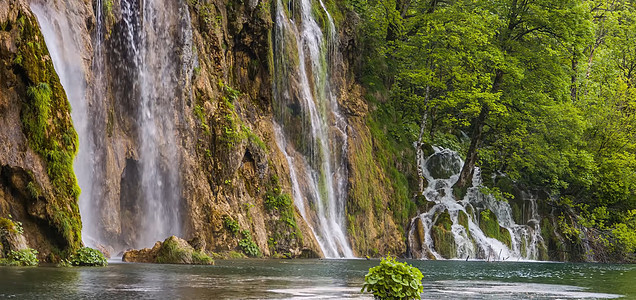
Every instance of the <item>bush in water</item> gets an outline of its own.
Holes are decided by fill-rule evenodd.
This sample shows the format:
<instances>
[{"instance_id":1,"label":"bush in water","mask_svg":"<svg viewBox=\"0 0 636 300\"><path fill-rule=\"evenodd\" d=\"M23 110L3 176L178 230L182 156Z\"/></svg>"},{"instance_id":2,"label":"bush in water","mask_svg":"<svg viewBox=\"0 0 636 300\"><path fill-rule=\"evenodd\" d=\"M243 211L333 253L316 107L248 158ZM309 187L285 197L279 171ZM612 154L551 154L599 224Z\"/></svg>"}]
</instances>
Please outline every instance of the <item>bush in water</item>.
<instances>
[{"instance_id":1,"label":"bush in water","mask_svg":"<svg viewBox=\"0 0 636 300\"><path fill-rule=\"evenodd\" d=\"M423 291L422 281L423 276L419 269L405 263L398 262L393 257L387 257L381 260L380 265L369 269L369 273L365 277L365 282L361 291L364 292L365 290L372 293L376 299L421 299L421 294Z\"/></svg>"}]
</instances>

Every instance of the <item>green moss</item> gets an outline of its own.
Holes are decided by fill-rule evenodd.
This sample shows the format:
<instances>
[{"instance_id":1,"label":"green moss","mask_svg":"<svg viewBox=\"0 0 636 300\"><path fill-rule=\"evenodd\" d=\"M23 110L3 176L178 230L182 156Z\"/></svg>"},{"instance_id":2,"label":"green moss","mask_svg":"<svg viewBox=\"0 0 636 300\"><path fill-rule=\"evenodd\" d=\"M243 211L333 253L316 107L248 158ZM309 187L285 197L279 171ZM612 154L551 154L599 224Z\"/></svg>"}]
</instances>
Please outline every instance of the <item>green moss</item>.
<instances>
[{"instance_id":1,"label":"green moss","mask_svg":"<svg viewBox=\"0 0 636 300\"><path fill-rule=\"evenodd\" d=\"M496 239L500 241L508 247L511 248L511 239L510 232L506 229L500 226L497 217L488 208L480 213L481 217L480 219L479 226L486 236Z\"/></svg>"},{"instance_id":2,"label":"green moss","mask_svg":"<svg viewBox=\"0 0 636 300\"><path fill-rule=\"evenodd\" d=\"M516 224L523 224L523 217L521 209L519 206L519 204L515 202L511 202L513 203L510 203L512 211L513 219L514 220Z\"/></svg>"},{"instance_id":3,"label":"green moss","mask_svg":"<svg viewBox=\"0 0 636 300\"><path fill-rule=\"evenodd\" d=\"M443 257L448 259L456 257L457 251L453 233L449 230L447 230L444 226L434 225L431 230L431 234L433 241L435 251Z\"/></svg>"},{"instance_id":4,"label":"green moss","mask_svg":"<svg viewBox=\"0 0 636 300\"><path fill-rule=\"evenodd\" d=\"M556 235L554 226L548 217L542 219L540 224L541 230L541 235L545 243L545 247L540 247L540 255L542 260L560 260L558 253L563 253L565 250L563 244L560 240Z\"/></svg>"},{"instance_id":5,"label":"green moss","mask_svg":"<svg viewBox=\"0 0 636 300\"><path fill-rule=\"evenodd\" d=\"M453 233L452 232L452 221L449 214L448 210L446 210L437 216L435 223L431 229L431 235L436 252L445 258L452 258L456 257L456 245Z\"/></svg>"},{"instance_id":6,"label":"green moss","mask_svg":"<svg viewBox=\"0 0 636 300\"><path fill-rule=\"evenodd\" d=\"M467 234L469 238L471 237L471 233L470 232L468 223L469 219L468 215L463 211L459 211L458 214L458 223L465 228Z\"/></svg>"},{"instance_id":7,"label":"green moss","mask_svg":"<svg viewBox=\"0 0 636 300\"><path fill-rule=\"evenodd\" d=\"M50 224L60 236L63 247L71 251L79 249L81 241L81 224L77 202L80 191L73 169L73 160L78 150L78 138L72 124L70 113L71 108L49 56L48 51L41 43L45 40L39 31L38 24L34 17L20 14L18 20L21 36L17 41L18 52L14 59L14 72L20 76L23 82L27 83L24 101L21 110L22 129L28 140L29 147L36 153L43 158L46 166L46 171L53 188L53 199L47 199L47 218ZM35 185L29 190L30 196L41 195L39 189Z\"/></svg>"},{"instance_id":8,"label":"green moss","mask_svg":"<svg viewBox=\"0 0 636 300\"><path fill-rule=\"evenodd\" d=\"M194 251L187 248L181 247L175 238L167 238L163 243L157 255L157 263L168 264L213 264L213 259L206 254L201 251L194 250Z\"/></svg>"},{"instance_id":9,"label":"green moss","mask_svg":"<svg viewBox=\"0 0 636 300\"><path fill-rule=\"evenodd\" d=\"M270 179L268 190L265 194L264 205L270 215L271 219L268 223L268 231L270 234L268 241L268 245L271 253L283 253L289 250L290 247L295 247L301 245L303 241L303 236L297 225L295 212L292 200L289 194L283 193L277 176L272 176Z\"/></svg>"},{"instance_id":10,"label":"green moss","mask_svg":"<svg viewBox=\"0 0 636 300\"><path fill-rule=\"evenodd\" d=\"M248 257L244 254L240 252L234 251L230 251L227 253L227 257L231 259L239 259L246 258Z\"/></svg>"},{"instance_id":11,"label":"green moss","mask_svg":"<svg viewBox=\"0 0 636 300\"><path fill-rule=\"evenodd\" d=\"M0 217L0 237L7 234L22 234L22 228L18 221L17 224L10 219L12 218L6 218Z\"/></svg>"}]
</instances>

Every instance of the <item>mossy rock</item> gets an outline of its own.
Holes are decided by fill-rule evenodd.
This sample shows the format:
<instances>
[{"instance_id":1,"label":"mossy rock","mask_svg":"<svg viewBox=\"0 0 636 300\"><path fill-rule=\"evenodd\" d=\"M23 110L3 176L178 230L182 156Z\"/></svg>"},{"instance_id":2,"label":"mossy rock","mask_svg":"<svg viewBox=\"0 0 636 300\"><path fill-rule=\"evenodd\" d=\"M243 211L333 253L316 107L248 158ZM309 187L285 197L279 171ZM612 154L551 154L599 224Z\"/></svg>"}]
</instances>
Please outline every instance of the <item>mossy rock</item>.
<instances>
[{"instance_id":1,"label":"mossy rock","mask_svg":"<svg viewBox=\"0 0 636 300\"><path fill-rule=\"evenodd\" d=\"M498 240L504 244L511 249L511 239L510 232L506 228L499 226L498 220L496 216L493 212L487 209L483 211L482 210L479 225L480 228L484 233L487 236Z\"/></svg>"},{"instance_id":2,"label":"mossy rock","mask_svg":"<svg viewBox=\"0 0 636 300\"><path fill-rule=\"evenodd\" d=\"M450 217L448 210L445 210L445 211L438 215L434 225L437 226L443 227L445 230L450 231L453 223Z\"/></svg>"},{"instance_id":3,"label":"mossy rock","mask_svg":"<svg viewBox=\"0 0 636 300\"><path fill-rule=\"evenodd\" d=\"M124 253L122 260L128 262L156 263L163 264L200 264L207 265L214 264L214 260L203 251L194 249L188 242L175 236L171 236L162 243L161 242L157 242L152 249L147 248L139 250L131 250Z\"/></svg>"},{"instance_id":4,"label":"mossy rock","mask_svg":"<svg viewBox=\"0 0 636 300\"><path fill-rule=\"evenodd\" d=\"M431 176L436 179L443 179L450 178L452 175L457 174L461 171L462 165L461 160L457 153L448 151L443 151L434 154L429 158L426 164L426 168Z\"/></svg>"},{"instance_id":5,"label":"mossy rock","mask_svg":"<svg viewBox=\"0 0 636 300\"><path fill-rule=\"evenodd\" d=\"M436 225L432 227L431 233L432 231L433 246L437 253L443 257L448 259L456 257L457 249L453 233L449 230L447 230L442 226Z\"/></svg>"},{"instance_id":6,"label":"mossy rock","mask_svg":"<svg viewBox=\"0 0 636 300\"><path fill-rule=\"evenodd\" d=\"M458 213L458 223L465 228L467 232L469 232L468 221L468 216L465 212L460 210Z\"/></svg>"},{"instance_id":7,"label":"mossy rock","mask_svg":"<svg viewBox=\"0 0 636 300\"><path fill-rule=\"evenodd\" d=\"M449 213L447 209L438 215L434 225L431 230L431 236L433 240L433 246L438 254L445 258L452 258L456 257L456 245L455 241L454 236L451 229L453 224Z\"/></svg>"},{"instance_id":8,"label":"mossy rock","mask_svg":"<svg viewBox=\"0 0 636 300\"><path fill-rule=\"evenodd\" d=\"M23 100L20 112L22 130L28 141L28 146L42 158L51 187L40 186L41 182L31 179L27 191L34 200L42 199L46 203L41 211L30 213L44 226L48 226L51 239L55 240L60 252L66 253L73 252L81 247L81 224L78 201L80 191L73 168L73 160L78 150L78 138L73 126L70 112L71 108L52 62L36 18L31 13L21 8L11 30L15 37L17 51L11 59L13 73L17 75L21 84L15 87Z\"/></svg>"}]
</instances>

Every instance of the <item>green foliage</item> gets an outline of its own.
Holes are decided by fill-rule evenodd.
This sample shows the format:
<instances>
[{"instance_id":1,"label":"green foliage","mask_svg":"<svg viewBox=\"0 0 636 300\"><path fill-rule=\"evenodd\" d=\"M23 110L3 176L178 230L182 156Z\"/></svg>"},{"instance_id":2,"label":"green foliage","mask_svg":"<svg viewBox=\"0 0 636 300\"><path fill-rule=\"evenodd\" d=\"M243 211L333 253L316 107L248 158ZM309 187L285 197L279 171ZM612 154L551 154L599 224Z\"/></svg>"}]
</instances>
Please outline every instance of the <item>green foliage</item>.
<instances>
[{"instance_id":1,"label":"green foliage","mask_svg":"<svg viewBox=\"0 0 636 300\"><path fill-rule=\"evenodd\" d=\"M283 210L291 208L292 203L291 198L288 194L284 193L283 193L276 195L272 193L267 193L265 201L265 205L266 209L270 210Z\"/></svg>"},{"instance_id":2,"label":"green foliage","mask_svg":"<svg viewBox=\"0 0 636 300\"><path fill-rule=\"evenodd\" d=\"M210 129L208 125L207 124L207 118L204 112L202 107L199 105L195 105L194 110L193 110L195 115L199 121L201 125L200 125L204 132L209 135L210 133Z\"/></svg>"},{"instance_id":3,"label":"green foliage","mask_svg":"<svg viewBox=\"0 0 636 300\"><path fill-rule=\"evenodd\" d=\"M240 230L239 223L229 216L225 216L223 220L224 227L234 235L238 234L238 233Z\"/></svg>"},{"instance_id":4,"label":"green foliage","mask_svg":"<svg viewBox=\"0 0 636 300\"><path fill-rule=\"evenodd\" d=\"M7 259L0 259L0 265L19 266L38 266L39 262L37 257L38 251L30 248L25 249L16 251L11 250L8 255Z\"/></svg>"},{"instance_id":5,"label":"green foliage","mask_svg":"<svg viewBox=\"0 0 636 300\"><path fill-rule=\"evenodd\" d=\"M68 263L73 266L105 266L108 264L106 259L102 253L98 250L87 247L82 247L75 253L68 258Z\"/></svg>"},{"instance_id":6,"label":"green foliage","mask_svg":"<svg viewBox=\"0 0 636 300\"><path fill-rule=\"evenodd\" d=\"M627 212L636 208L636 75L636 49L630 42L636 40L636 6L628 2L566 0L548 3L542 0L520 1L503 0L487 1L438 1L352 0L346 3L361 16L360 38L362 51L359 77L368 91L369 105L372 109L370 125L379 152L404 153L420 136L423 142L447 147L469 157L478 157L473 163L480 167L486 190L500 200L510 199L510 190L498 190L493 178L500 176L508 177L518 187L545 191L557 198L568 198L572 200L571 210L556 230L574 238L578 225L594 228L610 244L629 243ZM397 155L395 165L403 166L414 163L413 158Z\"/></svg>"},{"instance_id":7,"label":"green foliage","mask_svg":"<svg viewBox=\"0 0 636 300\"><path fill-rule=\"evenodd\" d=\"M289 194L283 193L277 176L273 175L270 179L268 189L265 195L264 206L267 212L269 212L271 218L267 223L269 235L268 244L270 251L274 254L287 252L290 247L294 247L302 244L303 236L297 225L294 207L292 200Z\"/></svg>"},{"instance_id":8,"label":"green foliage","mask_svg":"<svg viewBox=\"0 0 636 300\"><path fill-rule=\"evenodd\" d=\"M365 290L372 293L376 299L421 299L421 294L423 290L422 280L423 276L419 269L404 263L396 261L394 258L386 257L381 261L379 266L373 267L369 269L369 273L365 276L365 282L361 291L364 292Z\"/></svg>"},{"instance_id":9,"label":"green foliage","mask_svg":"<svg viewBox=\"0 0 636 300\"><path fill-rule=\"evenodd\" d=\"M262 255L260 249L256 243L252 240L252 237L249 231L245 230L241 232L244 238L239 241L239 246L244 253L248 256L253 257L261 257Z\"/></svg>"},{"instance_id":10,"label":"green foliage","mask_svg":"<svg viewBox=\"0 0 636 300\"><path fill-rule=\"evenodd\" d=\"M23 233L23 227L21 222L17 221L13 221L11 215L8 215L8 218L6 218L0 217L0 237L4 235L11 234L17 234L22 235Z\"/></svg>"}]
</instances>

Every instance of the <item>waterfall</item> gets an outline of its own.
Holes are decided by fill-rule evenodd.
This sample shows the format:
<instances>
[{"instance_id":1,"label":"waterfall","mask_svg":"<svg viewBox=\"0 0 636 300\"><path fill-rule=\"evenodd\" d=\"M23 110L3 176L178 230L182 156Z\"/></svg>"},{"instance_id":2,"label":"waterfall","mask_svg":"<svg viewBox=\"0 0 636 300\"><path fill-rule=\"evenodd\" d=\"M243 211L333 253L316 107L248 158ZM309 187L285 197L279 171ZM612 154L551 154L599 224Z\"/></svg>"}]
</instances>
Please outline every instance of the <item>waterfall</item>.
<instances>
[{"instance_id":1,"label":"waterfall","mask_svg":"<svg viewBox=\"0 0 636 300\"><path fill-rule=\"evenodd\" d=\"M65 10L51 4L32 3L30 7L37 18L55 69L63 86L72 109L71 115L79 140L79 151L74 163L74 170L80 187L82 191L79 198L79 203L83 224L82 235L85 240L94 240L96 216L90 208L93 192L93 183L95 179L94 149L92 140L93 130L90 120L86 85L86 73L82 63L82 54L85 50L81 40L74 30L72 21L64 12Z\"/></svg>"},{"instance_id":2,"label":"waterfall","mask_svg":"<svg viewBox=\"0 0 636 300\"><path fill-rule=\"evenodd\" d=\"M121 5L125 42L129 51L131 73L135 75L135 91L137 110L137 133L140 189L139 208L140 227L134 247L148 246L171 235L181 235L181 207L179 161L175 124L177 120L176 106L187 77L183 70L182 56L184 49L192 49L189 12L184 1L150 1L122 0Z\"/></svg>"},{"instance_id":3,"label":"waterfall","mask_svg":"<svg viewBox=\"0 0 636 300\"><path fill-rule=\"evenodd\" d=\"M72 107L72 118L79 137L80 148L74 166L82 192L79 200L83 226L82 232L84 243L92 247L104 246L119 250L131 247L146 247L171 235L181 235L181 204L180 159L176 134L185 87L191 78L192 38L189 11L185 1L152 1L122 0L117 11L121 13L121 21L107 29L107 14L113 14L112 7L106 8L102 0L96 0L95 5L96 27L93 42L92 64L83 65L82 55L90 51L84 45L91 41L82 41L86 20L79 14L66 14L72 9L56 7L67 4L53 3L34 3L30 6L38 18L53 62ZM112 133L115 120L112 114L131 122L119 132ZM90 69L92 84L87 89L85 69ZM125 159L118 158L115 149L128 151ZM118 169L117 161L126 163L124 170ZM127 195L119 189L127 186Z\"/></svg>"},{"instance_id":4,"label":"waterfall","mask_svg":"<svg viewBox=\"0 0 636 300\"><path fill-rule=\"evenodd\" d=\"M507 202L498 200L492 195L481 192L481 176L478 168L475 172L472 185L463 199L457 201L453 195L452 187L458 179L463 162L457 153L448 149L434 148L434 153L427 157L418 158L423 175L428 184L422 194L429 204L429 209L413 219L408 235L408 239L411 255L418 258L445 259L443 258L499 260L539 260L539 249L543 242L540 232L538 211L535 197L525 192L522 201L529 202L530 212L523 214L529 216L525 224L515 224L511 207ZM482 230L487 218L492 218L496 218L495 231L505 237L509 236L509 241L505 238L498 239L488 235ZM450 220L450 231L443 229L446 212ZM451 237L445 239L444 235Z\"/></svg>"},{"instance_id":5,"label":"waterfall","mask_svg":"<svg viewBox=\"0 0 636 300\"><path fill-rule=\"evenodd\" d=\"M347 148L346 122L339 112L338 106L331 79L333 68L329 63L334 61L336 37L335 26L322 1L316 0L320 6L316 9L325 19L327 34L326 39L312 12L312 4L311 0L290 1L284 4L281 0L277 0L274 34L274 110L276 121L275 130L277 144L286 157L290 170L294 201L301 214L311 228L325 256L330 258L345 257L354 257L346 235L345 212L348 174L345 159Z\"/></svg>"}]
</instances>

